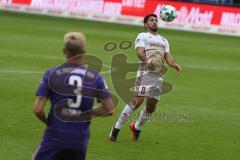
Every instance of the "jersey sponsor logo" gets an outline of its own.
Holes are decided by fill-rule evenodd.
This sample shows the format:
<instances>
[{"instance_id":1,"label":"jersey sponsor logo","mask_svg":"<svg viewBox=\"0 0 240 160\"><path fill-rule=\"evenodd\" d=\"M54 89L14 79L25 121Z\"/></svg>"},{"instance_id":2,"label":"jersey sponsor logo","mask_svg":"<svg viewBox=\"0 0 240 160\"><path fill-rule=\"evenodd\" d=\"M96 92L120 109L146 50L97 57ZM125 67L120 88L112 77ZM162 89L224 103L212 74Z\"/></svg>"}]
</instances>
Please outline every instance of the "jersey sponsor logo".
<instances>
[{"instance_id":1,"label":"jersey sponsor logo","mask_svg":"<svg viewBox=\"0 0 240 160\"><path fill-rule=\"evenodd\" d=\"M161 45L162 44L153 42L149 44L151 47L161 47Z\"/></svg>"}]
</instances>

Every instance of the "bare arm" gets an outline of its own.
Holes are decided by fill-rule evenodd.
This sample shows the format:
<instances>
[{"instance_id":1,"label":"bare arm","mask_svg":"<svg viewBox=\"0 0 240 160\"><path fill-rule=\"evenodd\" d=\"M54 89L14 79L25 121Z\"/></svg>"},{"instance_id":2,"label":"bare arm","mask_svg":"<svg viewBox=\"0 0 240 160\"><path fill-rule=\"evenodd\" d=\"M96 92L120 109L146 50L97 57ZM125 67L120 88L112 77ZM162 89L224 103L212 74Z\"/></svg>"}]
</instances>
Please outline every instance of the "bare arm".
<instances>
[{"instance_id":1,"label":"bare arm","mask_svg":"<svg viewBox=\"0 0 240 160\"><path fill-rule=\"evenodd\" d=\"M144 47L137 47L136 49L138 58L144 63L146 62L146 59L145 55L144 51L145 53Z\"/></svg>"},{"instance_id":2,"label":"bare arm","mask_svg":"<svg viewBox=\"0 0 240 160\"><path fill-rule=\"evenodd\" d=\"M165 53L164 57L168 65L175 69L179 74L181 71L181 66L176 63L175 62L170 52L166 53Z\"/></svg>"},{"instance_id":3,"label":"bare arm","mask_svg":"<svg viewBox=\"0 0 240 160\"><path fill-rule=\"evenodd\" d=\"M112 98L108 98L104 100L103 100L100 106L99 106L95 109L93 111L93 117L102 116L109 116L114 114L115 110L115 106L113 102Z\"/></svg>"},{"instance_id":4,"label":"bare arm","mask_svg":"<svg viewBox=\"0 0 240 160\"><path fill-rule=\"evenodd\" d=\"M93 110L84 112L80 115L79 120L80 121L89 121L94 118L102 116L110 116L114 114L115 110L115 106L113 102L112 98L108 98L104 100L103 99L100 105L96 106Z\"/></svg>"},{"instance_id":5,"label":"bare arm","mask_svg":"<svg viewBox=\"0 0 240 160\"><path fill-rule=\"evenodd\" d=\"M154 70L157 68L150 62L151 63L147 63L147 61L144 51L145 53L145 51L144 47L137 47L136 49L138 57L143 63L145 63L150 70Z\"/></svg>"},{"instance_id":6,"label":"bare arm","mask_svg":"<svg viewBox=\"0 0 240 160\"><path fill-rule=\"evenodd\" d=\"M43 109L44 109L44 107L48 99L46 97L42 97L41 96L37 97L35 102L33 111L39 120L40 120L47 125L47 119Z\"/></svg>"}]
</instances>

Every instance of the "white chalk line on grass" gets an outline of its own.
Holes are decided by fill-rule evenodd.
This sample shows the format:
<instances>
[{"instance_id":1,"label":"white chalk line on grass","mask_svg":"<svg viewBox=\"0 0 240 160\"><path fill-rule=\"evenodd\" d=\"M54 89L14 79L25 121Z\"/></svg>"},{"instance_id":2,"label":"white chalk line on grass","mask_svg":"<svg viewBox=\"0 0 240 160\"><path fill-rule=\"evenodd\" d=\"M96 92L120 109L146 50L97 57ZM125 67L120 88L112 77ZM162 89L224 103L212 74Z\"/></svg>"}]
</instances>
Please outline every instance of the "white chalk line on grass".
<instances>
[{"instance_id":1,"label":"white chalk line on grass","mask_svg":"<svg viewBox=\"0 0 240 160\"><path fill-rule=\"evenodd\" d=\"M37 71L23 70L0 70L0 73L13 74L42 74L45 72L41 71Z\"/></svg>"},{"instance_id":2,"label":"white chalk line on grass","mask_svg":"<svg viewBox=\"0 0 240 160\"><path fill-rule=\"evenodd\" d=\"M64 57L51 56L45 55L33 55L33 53L21 52L8 51L4 50L0 50L0 56L5 57L15 57L32 58L50 59L59 60L63 60L64 62ZM186 65L182 65L183 69L185 68L198 69L215 70L232 71L240 71L240 67L227 67L211 66L192 64L188 64ZM40 74L44 73L40 71L22 70L24 71L12 70L0 70L0 73L14 73L31 74ZM104 68L105 67L109 69L107 71L99 72L102 74L108 74L112 71L110 70L111 66L109 65L103 64ZM114 68L113 70L115 71L118 69ZM95 54L91 54L89 55L93 55Z\"/></svg>"},{"instance_id":3,"label":"white chalk line on grass","mask_svg":"<svg viewBox=\"0 0 240 160\"><path fill-rule=\"evenodd\" d=\"M5 74L44 74L44 72L42 71L38 71L24 70L0 70L0 73ZM111 70L107 70L107 71L100 72L101 75L108 74L112 73L111 72Z\"/></svg>"},{"instance_id":4,"label":"white chalk line on grass","mask_svg":"<svg viewBox=\"0 0 240 160\"><path fill-rule=\"evenodd\" d=\"M190 65L183 65L183 69L185 68L198 69L215 70L222 71L220 70L227 71L240 71L240 68L236 68L220 67L214 67L206 66ZM0 73L7 74L42 74L45 72L43 71L26 70L0 70ZM111 66L107 65L103 65L108 68L109 68L107 71L103 71L99 73L103 75L106 74L110 74L111 72ZM115 70L117 69L113 70L113 71L117 71Z\"/></svg>"},{"instance_id":5,"label":"white chalk line on grass","mask_svg":"<svg viewBox=\"0 0 240 160\"><path fill-rule=\"evenodd\" d=\"M0 50L0 57L16 57L31 58L52 59L57 60L61 60L65 61L65 58L63 57L50 56L44 55L34 55L30 53L24 52L18 52L10 51ZM0 70L0 73L7 73L12 74L10 73L21 74L42 74L45 72L41 71L24 70ZM103 66L109 70L100 72L100 74L109 74L111 72L111 67L110 65L102 64ZM118 69L114 68L112 70L115 71ZM94 54L90 54L91 56Z\"/></svg>"},{"instance_id":6,"label":"white chalk line on grass","mask_svg":"<svg viewBox=\"0 0 240 160\"><path fill-rule=\"evenodd\" d=\"M219 67L214 67L206 66L190 65L183 65L183 71L184 69L184 68L197 69L215 70L220 71L240 71L240 68L235 68ZM43 71L26 70L0 70L0 73L5 74L42 74L45 72ZM103 65L108 68L110 68L106 71L103 71L99 73L103 75L106 74L110 74L111 72L111 66L107 65ZM117 69L113 69L113 71L117 71Z\"/></svg>"},{"instance_id":7,"label":"white chalk line on grass","mask_svg":"<svg viewBox=\"0 0 240 160\"><path fill-rule=\"evenodd\" d=\"M240 71L240 66L238 67L223 67L209 66L196 65L192 65L190 64L189 65L185 65L181 66L184 68L199 69L213 70L217 70L222 71L220 70L227 71Z\"/></svg>"},{"instance_id":8,"label":"white chalk line on grass","mask_svg":"<svg viewBox=\"0 0 240 160\"><path fill-rule=\"evenodd\" d=\"M64 60L64 57L51 56L45 55L34 55L34 53L20 52L8 51L4 50L0 50L0 56L3 57L19 57L26 58L30 58L39 59L37 58L45 59L49 59L60 60Z\"/></svg>"}]
</instances>

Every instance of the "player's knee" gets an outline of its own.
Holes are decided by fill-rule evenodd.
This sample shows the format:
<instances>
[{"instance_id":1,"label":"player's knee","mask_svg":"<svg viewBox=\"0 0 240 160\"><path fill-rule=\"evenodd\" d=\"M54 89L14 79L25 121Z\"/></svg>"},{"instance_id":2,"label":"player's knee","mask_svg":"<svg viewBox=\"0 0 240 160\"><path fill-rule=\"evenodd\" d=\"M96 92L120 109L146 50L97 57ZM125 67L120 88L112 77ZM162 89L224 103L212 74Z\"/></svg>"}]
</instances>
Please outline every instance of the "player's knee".
<instances>
[{"instance_id":1,"label":"player's knee","mask_svg":"<svg viewBox=\"0 0 240 160\"><path fill-rule=\"evenodd\" d=\"M146 111L149 113L153 113L155 111L156 107L156 105L154 106L148 106L146 107Z\"/></svg>"},{"instance_id":2,"label":"player's knee","mask_svg":"<svg viewBox=\"0 0 240 160\"><path fill-rule=\"evenodd\" d=\"M136 109L140 106L141 106L142 103L144 99L140 98L135 98L131 103L134 108L135 109Z\"/></svg>"},{"instance_id":3,"label":"player's knee","mask_svg":"<svg viewBox=\"0 0 240 160\"><path fill-rule=\"evenodd\" d=\"M134 108L136 109L143 103L140 101L138 102L134 105Z\"/></svg>"},{"instance_id":4,"label":"player's knee","mask_svg":"<svg viewBox=\"0 0 240 160\"><path fill-rule=\"evenodd\" d=\"M149 113L153 113L155 111L157 104L158 100L153 98L148 98L147 100L146 111Z\"/></svg>"}]
</instances>

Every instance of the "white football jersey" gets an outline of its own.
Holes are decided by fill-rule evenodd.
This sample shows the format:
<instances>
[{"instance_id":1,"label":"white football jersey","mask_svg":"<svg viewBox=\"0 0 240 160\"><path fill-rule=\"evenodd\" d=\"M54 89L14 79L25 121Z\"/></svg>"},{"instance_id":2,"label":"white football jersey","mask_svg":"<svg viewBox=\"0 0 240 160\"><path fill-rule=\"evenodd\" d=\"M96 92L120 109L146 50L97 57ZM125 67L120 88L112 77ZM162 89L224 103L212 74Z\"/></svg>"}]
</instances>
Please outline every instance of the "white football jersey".
<instances>
[{"instance_id":1,"label":"white football jersey","mask_svg":"<svg viewBox=\"0 0 240 160\"><path fill-rule=\"evenodd\" d=\"M169 44L167 40L163 37L159 35L152 35L151 33L147 32L143 32L139 34L138 35L135 41L135 49L138 47L144 47L145 51L145 55L148 60L148 57L151 61L151 57L156 53L158 54L159 53L159 55L157 55L160 59L160 57L162 58L160 60L162 65L164 60L163 58L166 53L170 52L169 48ZM147 68L145 64L144 65L140 65L138 69L137 76L138 77L142 75L151 74L153 74L153 72L160 72L162 68L162 67L157 68L155 71L151 71ZM155 50L159 51L159 52L155 52ZM152 75L147 75L150 76ZM158 70L159 68L159 71Z\"/></svg>"},{"instance_id":2,"label":"white football jersey","mask_svg":"<svg viewBox=\"0 0 240 160\"><path fill-rule=\"evenodd\" d=\"M163 37L159 35L153 35L148 32L143 32L139 34L138 35L135 41L135 50L138 47L144 47L146 52L146 55L148 50L163 50L164 53L170 52L169 48L169 44L167 40Z\"/></svg>"},{"instance_id":3,"label":"white football jersey","mask_svg":"<svg viewBox=\"0 0 240 160\"><path fill-rule=\"evenodd\" d=\"M143 96L152 97L159 100L162 90L163 82L162 75L154 71L150 71L146 66L146 64L141 63L139 66L137 73L136 83L135 90L135 95L139 96ZM159 35L153 35L148 32L144 33L140 33L137 37L135 43L135 49L138 47L144 47L145 51L146 58L152 58L150 57L157 54L162 55L159 57L161 57L160 61L163 61L164 54L170 52L169 49L169 44L167 40L163 37ZM163 63L164 62L160 63L163 64ZM160 52L155 52L158 51Z\"/></svg>"}]
</instances>

